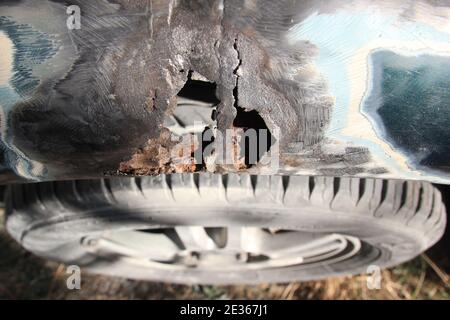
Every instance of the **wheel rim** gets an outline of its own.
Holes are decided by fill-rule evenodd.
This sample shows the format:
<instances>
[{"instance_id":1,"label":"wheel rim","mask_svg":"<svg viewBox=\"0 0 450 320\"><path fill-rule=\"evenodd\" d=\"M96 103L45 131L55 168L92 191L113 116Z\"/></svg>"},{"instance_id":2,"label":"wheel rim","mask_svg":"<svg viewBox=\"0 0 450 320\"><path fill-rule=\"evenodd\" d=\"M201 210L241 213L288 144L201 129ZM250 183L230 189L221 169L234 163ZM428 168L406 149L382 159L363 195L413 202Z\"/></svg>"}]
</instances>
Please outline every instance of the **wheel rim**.
<instances>
[{"instance_id":1,"label":"wheel rim","mask_svg":"<svg viewBox=\"0 0 450 320\"><path fill-rule=\"evenodd\" d=\"M361 242L358 238L346 235L333 233L316 233L293 230L277 229L269 229L254 227L220 227L216 228L196 226L179 226L179 227L107 232L96 238L88 237L82 238L82 245L86 247L88 251L96 255L106 257L116 256L138 265L167 270L195 269L201 271L219 271L258 270L300 266L310 267L317 265L328 265L349 259L358 254L361 248Z\"/></svg>"}]
</instances>

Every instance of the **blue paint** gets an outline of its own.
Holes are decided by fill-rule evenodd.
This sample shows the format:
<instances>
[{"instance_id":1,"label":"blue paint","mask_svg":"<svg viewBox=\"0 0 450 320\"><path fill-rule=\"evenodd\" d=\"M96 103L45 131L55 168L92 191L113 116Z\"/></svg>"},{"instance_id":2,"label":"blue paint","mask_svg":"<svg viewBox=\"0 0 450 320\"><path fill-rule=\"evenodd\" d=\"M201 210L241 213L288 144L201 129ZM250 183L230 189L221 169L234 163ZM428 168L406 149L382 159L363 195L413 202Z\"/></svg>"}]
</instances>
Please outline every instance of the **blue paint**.
<instances>
[{"instance_id":1,"label":"blue paint","mask_svg":"<svg viewBox=\"0 0 450 320\"><path fill-rule=\"evenodd\" d=\"M25 174L27 178L31 179L35 178L33 161L16 148L14 144L14 137L10 134L9 125L9 112L18 104L22 102L26 102L33 94L41 81L33 75L33 68L43 63L55 55L57 49L52 40L45 34L34 29L30 26L22 24L18 24L7 17L0 16L0 30L12 41L14 48L12 75L7 86L0 86L0 106L2 110L0 148L3 150L5 159L10 167L14 169L17 174L21 175Z\"/></svg>"},{"instance_id":2,"label":"blue paint","mask_svg":"<svg viewBox=\"0 0 450 320\"><path fill-rule=\"evenodd\" d=\"M412 163L416 166L428 166L439 170L450 171L450 125L450 57L423 55L412 57L407 57L387 51L380 51L372 54L373 76L373 88L370 94L364 102L363 111L376 121L377 127L382 136L398 149L409 155Z\"/></svg>"},{"instance_id":3,"label":"blue paint","mask_svg":"<svg viewBox=\"0 0 450 320\"><path fill-rule=\"evenodd\" d=\"M326 81L330 93L335 99L332 116L326 136L368 147L370 151L380 157L392 168L401 169L396 161L390 158L378 144L369 140L345 136L340 132L348 125L347 120L350 104L351 84L348 72L349 64L357 51L362 48L379 39L392 41L401 45L409 42L430 41L441 43L450 43L450 35L424 23L408 21L393 14L388 14L369 8L365 11L349 12L342 11L331 14L313 14L291 29L288 35L288 40L292 43L307 41L318 47L319 54L314 58L315 65ZM375 120L370 118L378 136L383 137L383 128L374 124ZM409 55L423 54L423 52L415 52L411 51L405 51ZM369 71L371 58L368 56L367 67L367 72ZM369 54L373 55L378 50L390 49L388 48L378 48ZM363 109L374 109L369 105L365 105ZM428 53L433 54L432 48ZM370 82L368 88L373 87ZM365 96L361 102L371 94Z\"/></svg>"}]
</instances>

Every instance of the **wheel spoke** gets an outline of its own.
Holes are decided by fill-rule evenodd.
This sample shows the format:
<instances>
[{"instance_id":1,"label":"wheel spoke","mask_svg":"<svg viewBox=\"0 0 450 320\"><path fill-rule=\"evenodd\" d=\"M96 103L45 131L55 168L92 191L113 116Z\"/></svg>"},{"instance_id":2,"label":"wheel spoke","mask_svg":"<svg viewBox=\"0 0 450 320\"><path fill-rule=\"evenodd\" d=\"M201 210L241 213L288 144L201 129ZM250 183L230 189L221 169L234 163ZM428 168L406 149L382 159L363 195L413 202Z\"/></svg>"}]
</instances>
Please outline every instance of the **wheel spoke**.
<instances>
[{"instance_id":1,"label":"wheel spoke","mask_svg":"<svg viewBox=\"0 0 450 320\"><path fill-rule=\"evenodd\" d=\"M337 252L345 249L347 242L343 238L336 235L330 235L317 238L317 234L309 234L294 232L290 236L290 245L282 247L280 246L273 246L273 244L277 242L281 243L285 241L285 239L277 239L271 242L273 248L265 248L265 252L272 258L277 258L289 256L294 254L298 256L315 256L333 252Z\"/></svg>"},{"instance_id":2,"label":"wheel spoke","mask_svg":"<svg viewBox=\"0 0 450 320\"><path fill-rule=\"evenodd\" d=\"M105 234L102 238L98 240L98 244L101 245L102 250L114 252L129 256L141 257L161 261L171 260L180 250L176 244L164 233L155 233L136 231L119 231L109 234Z\"/></svg>"},{"instance_id":3,"label":"wheel spoke","mask_svg":"<svg viewBox=\"0 0 450 320\"><path fill-rule=\"evenodd\" d=\"M225 249L232 250L241 250L242 247L241 242L242 228L238 227L230 227L228 228L227 229L227 242L225 248Z\"/></svg>"},{"instance_id":4,"label":"wheel spoke","mask_svg":"<svg viewBox=\"0 0 450 320\"><path fill-rule=\"evenodd\" d=\"M259 251L259 246L263 236L262 232L263 233L262 229L254 227L227 227L227 243L225 249L229 250L247 252L255 252Z\"/></svg>"},{"instance_id":5,"label":"wheel spoke","mask_svg":"<svg viewBox=\"0 0 450 320\"><path fill-rule=\"evenodd\" d=\"M203 250L210 250L217 249L217 246L215 242L206 231L204 227L199 227L195 226L191 227L186 227L176 227L175 229L184 246L188 250L192 251Z\"/></svg>"}]
</instances>

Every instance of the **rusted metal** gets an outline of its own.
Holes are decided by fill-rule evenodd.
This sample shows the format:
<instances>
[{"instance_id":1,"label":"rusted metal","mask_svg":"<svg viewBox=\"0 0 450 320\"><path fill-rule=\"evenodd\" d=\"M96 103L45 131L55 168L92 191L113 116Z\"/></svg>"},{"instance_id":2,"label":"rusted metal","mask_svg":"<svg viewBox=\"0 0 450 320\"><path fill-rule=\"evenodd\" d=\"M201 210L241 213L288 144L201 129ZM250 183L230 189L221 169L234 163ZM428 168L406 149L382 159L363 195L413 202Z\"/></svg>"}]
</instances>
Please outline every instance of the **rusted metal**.
<instances>
[{"instance_id":1,"label":"rusted metal","mask_svg":"<svg viewBox=\"0 0 450 320\"><path fill-rule=\"evenodd\" d=\"M0 88L2 159L2 182L33 181L95 177L114 174L141 175L176 172L211 171L246 171L257 174L265 173L264 165L249 166L237 154L242 146L234 140L228 148L236 161L229 166L195 163L193 154L206 146L193 134L190 140L174 136L164 126L164 120L176 111L178 94L190 77L215 83L218 102L214 107L214 124L207 127L225 135L226 131L236 129L235 122L239 110L256 112L270 132L279 131L279 165L275 173L420 179L446 183L450 180L448 110L450 83L446 69L450 71L450 1L396 1L392 2L360 0L319 3L312 1L209 1L195 0L173 1L77 0L69 3L80 7L81 29L67 29L66 1L3 1L0 5L0 35L4 50Z\"/></svg>"}]
</instances>

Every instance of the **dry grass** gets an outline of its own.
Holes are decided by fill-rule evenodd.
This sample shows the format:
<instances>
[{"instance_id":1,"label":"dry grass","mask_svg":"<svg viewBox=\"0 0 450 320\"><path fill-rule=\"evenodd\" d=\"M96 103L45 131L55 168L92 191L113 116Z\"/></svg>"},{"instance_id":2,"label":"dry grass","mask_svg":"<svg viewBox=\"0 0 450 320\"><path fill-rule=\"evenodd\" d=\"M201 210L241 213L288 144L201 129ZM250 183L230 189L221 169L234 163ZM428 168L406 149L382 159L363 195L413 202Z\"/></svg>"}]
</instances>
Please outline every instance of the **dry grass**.
<instances>
[{"instance_id":1,"label":"dry grass","mask_svg":"<svg viewBox=\"0 0 450 320\"><path fill-rule=\"evenodd\" d=\"M450 265L448 258L448 236L428 253L400 266L382 272L381 290L369 290L366 285L368 276L341 277L320 281L283 284L266 284L254 286L187 286L146 282L91 275L82 273L82 284L81 290L68 290L66 286L66 279L65 266L43 260L22 249L2 228L0 234L0 299L7 299L450 299L450 294L448 270Z\"/></svg>"}]
</instances>

